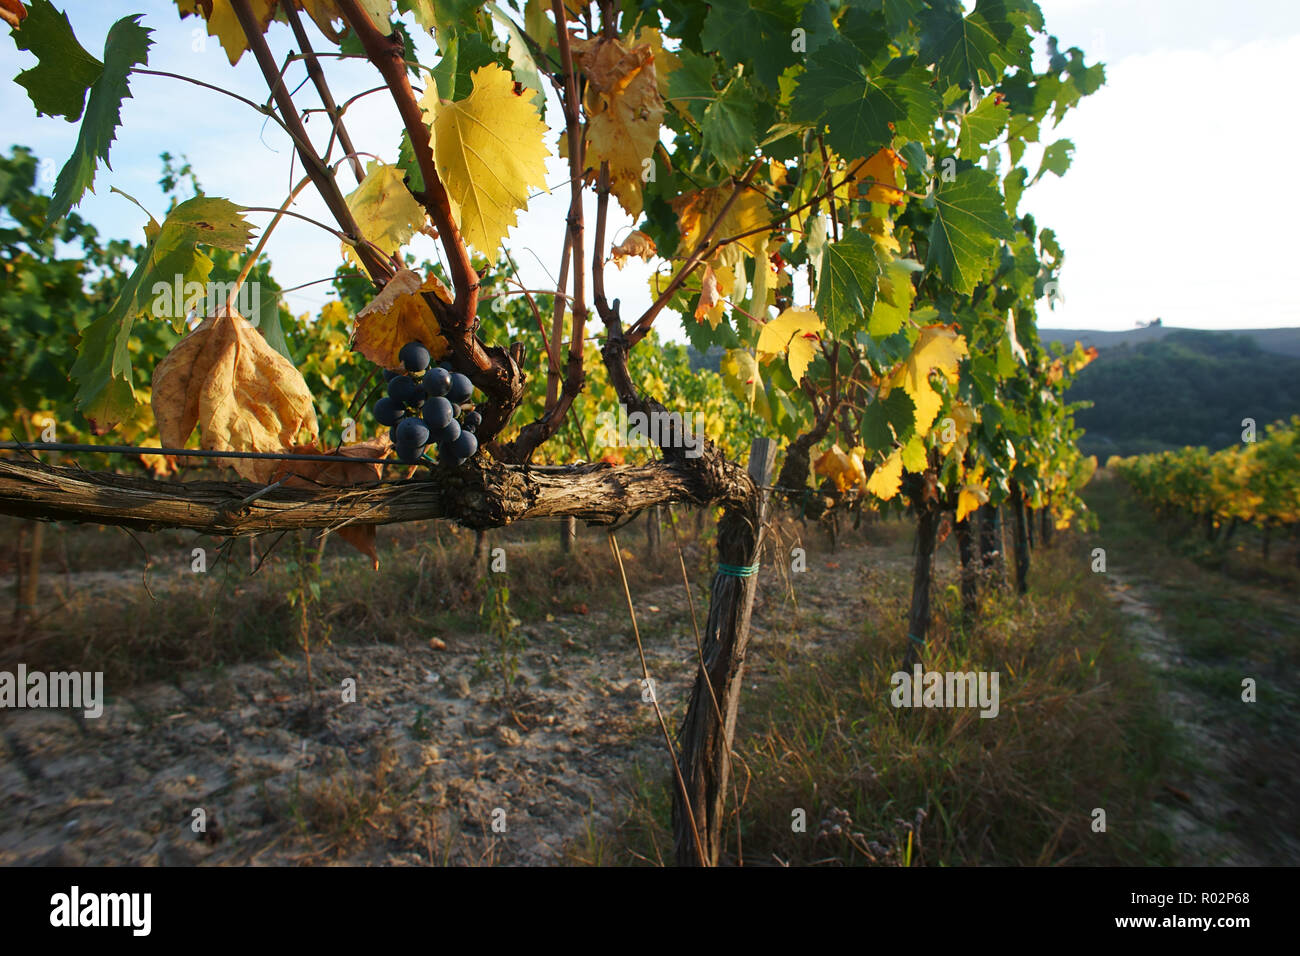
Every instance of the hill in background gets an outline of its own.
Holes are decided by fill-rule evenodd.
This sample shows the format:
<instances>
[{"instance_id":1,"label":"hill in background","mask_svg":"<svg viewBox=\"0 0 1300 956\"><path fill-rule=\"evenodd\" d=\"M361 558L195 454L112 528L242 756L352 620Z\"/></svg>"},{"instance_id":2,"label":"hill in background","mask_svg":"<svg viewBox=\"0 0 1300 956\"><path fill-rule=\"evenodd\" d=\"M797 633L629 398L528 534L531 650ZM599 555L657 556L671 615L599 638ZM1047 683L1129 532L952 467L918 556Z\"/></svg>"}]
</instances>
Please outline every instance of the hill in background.
<instances>
[{"instance_id":1,"label":"hill in background","mask_svg":"<svg viewBox=\"0 0 1300 956\"><path fill-rule=\"evenodd\" d=\"M1243 418L1253 418L1261 431L1266 424L1300 413L1300 328L1255 329L1236 332L1203 331L1153 325L1122 332L1039 328L1041 339L1071 345L1076 340L1099 349L1099 358L1083 370L1067 397L1071 401L1092 401L1094 407L1080 410L1075 418L1086 431L1080 447L1104 461L1111 454L1132 455L1193 445L1216 449L1240 442ZM717 345L704 354L690 348L691 367L717 369L725 349Z\"/></svg>"},{"instance_id":2,"label":"hill in background","mask_svg":"<svg viewBox=\"0 0 1300 956\"><path fill-rule=\"evenodd\" d=\"M1217 449L1241 441L1242 419L1253 418L1261 431L1264 425L1300 412L1300 329L1253 330L1239 333L1148 327L1125 333L1079 333L1080 342L1098 345L1100 357L1081 372L1067 398L1071 401L1093 401L1094 407L1078 411L1075 419L1087 432L1080 444L1085 453L1098 455L1103 461L1111 454L1132 455L1192 445ZM1118 345L1106 345L1106 336L1132 336ZM1060 330L1039 330L1044 337Z\"/></svg>"},{"instance_id":3,"label":"hill in background","mask_svg":"<svg viewBox=\"0 0 1300 956\"><path fill-rule=\"evenodd\" d=\"M1068 347L1078 340L1086 347L1095 347L1101 350L1126 345L1138 345L1188 333L1202 334L1202 330L1195 330L1152 324L1130 330L1120 331L1109 331L1039 328L1039 338L1045 343L1057 340ZM1300 327L1233 330L1229 333L1203 333L1208 334L1228 334L1248 338L1264 352L1300 358Z\"/></svg>"}]
</instances>

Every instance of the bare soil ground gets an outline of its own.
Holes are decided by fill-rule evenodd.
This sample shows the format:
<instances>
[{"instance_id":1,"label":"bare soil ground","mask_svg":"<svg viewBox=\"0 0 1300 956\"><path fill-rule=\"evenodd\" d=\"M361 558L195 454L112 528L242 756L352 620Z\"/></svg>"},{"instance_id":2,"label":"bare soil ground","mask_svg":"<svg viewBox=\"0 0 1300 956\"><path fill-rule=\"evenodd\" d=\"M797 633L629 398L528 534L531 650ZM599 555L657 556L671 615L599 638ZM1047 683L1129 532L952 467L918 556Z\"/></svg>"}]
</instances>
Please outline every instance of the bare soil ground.
<instances>
[{"instance_id":1,"label":"bare soil ground","mask_svg":"<svg viewBox=\"0 0 1300 956\"><path fill-rule=\"evenodd\" d=\"M0 716L0 864L408 864L451 863L556 864L580 855L592 834L617 824L624 793L642 773L656 781L672 772L652 705L645 701L635 640L621 593L605 607L525 623L513 708L501 703L502 682L483 655L493 639L478 633L444 645L351 645L344 639L312 655L315 707L301 656L196 673L114 694L99 720L55 710L9 711ZM634 596L643 645L658 699L673 731L685 708L697 649L685 592L680 584ZM820 574L799 575L800 638L805 651L838 640L862 621L857 568L881 559L880 549L858 547L808 561ZM749 680L765 680L763 646L791 638L784 621L793 613L784 577L768 568L760 586ZM93 572L87 585L143 588L138 571ZM356 680L356 702L343 702L344 679ZM195 832L196 809L206 816L206 832ZM152 590L164 594L167 576L158 576Z\"/></svg>"}]
</instances>

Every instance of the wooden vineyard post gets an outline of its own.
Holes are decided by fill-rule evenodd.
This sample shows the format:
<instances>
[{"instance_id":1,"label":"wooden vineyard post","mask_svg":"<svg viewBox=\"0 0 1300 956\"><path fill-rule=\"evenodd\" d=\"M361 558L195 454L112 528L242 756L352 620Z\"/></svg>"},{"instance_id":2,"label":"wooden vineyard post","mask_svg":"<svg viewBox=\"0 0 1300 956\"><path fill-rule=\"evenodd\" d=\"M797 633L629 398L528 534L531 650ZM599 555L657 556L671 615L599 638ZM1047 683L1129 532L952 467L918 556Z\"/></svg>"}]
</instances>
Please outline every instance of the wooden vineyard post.
<instances>
[{"instance_id":1,"label":"wooden vineyard post","mask_svg":"<svg viewBox=\"0 0 1300 956\"><path fill-rule=\"evenodd\" d=\"M970 515L955 523L955 533L958 546L960 562L960 589L962 605L962 618L964 626L969 628L973 622L978 610L977 577L975 561L975 544Z\"/></svg>"},{"instance_id":2,"label":"wooden vineyard post","mask_svg":"<svg viewBox=\"0 0 1300 956\"><path fill-rule=\"evenodd\" d=\"M1026 594L1030 560L1027 527L1026 508L1022 491L1018 483L1013 482L1010 502L1014 521L1015 543L1015 582L1017 593Z\"/></svg>"},{"instance_id":3,"label":"wooden vineyard post","mask_svg":"<svg viewBox=\"0 0 1300 956\"><path fill-rule=\"evenodd\" d=\"M998 508L991 504L983 504L979 510L979 549L981 568L986 578L991 580L996 574L999 578L1001 574L1001 553L999 547L1000 533Z\"/></svg>"},{"instance_id":4,"label":"wooden vineyard post","mask_svg":"<svg viewBox=\"0 0 1300 956\"><path fill-rule=\"evenodd\" d=\"M911 600L908 619L908 644L904 666L908 671L917 663L922 663L921 653L927 640L931 614L930 600L932 567L940 514L940 510L929 503L920 504L917 522L917 541Z\"/></svg>"},{"instance_id":5,"label":"wooden vineyard post","mask_svg":"<svg viewBox=\"0 0 1300 956\"><path fill-rule=\"evenodd\" d=\"M568 554L572 553L576 542L576 520L572 515L561 519L560 530L561 549L563 553Z\"/></svg>"},{"instance_id":6,"label":"wooden vineyard post","mask_svg":"<svg viewBox=\"0 0 1300 956\"><path fill-rule=\"evenodd\" d=\"M661 515L660 506L656 505L648 509L646 516L647 552L650 557L654 557L658 555L660 549L661 535Z\"/></svg>"},{"instance_id":7,"label":"wooden vineyard post","mask_svg":"<svg viewBox=\"0 0 1300 956\"><path fill-rule=\"evenodd\" d=\"M759 438L752 443L748 472L757 489L749 500L725 509L718 526L718 569L713 578L709 613L700 651L701 662L678 737L679 761L686 791L674 789L673 822L676 862L682 866L718 865L721 853L725 802L730 778L730 759L747 650L768 495L765 489L771 479L776 451L775 440ZM691 828L698 830L699 846Z\"/></svg>"}]
</instances>

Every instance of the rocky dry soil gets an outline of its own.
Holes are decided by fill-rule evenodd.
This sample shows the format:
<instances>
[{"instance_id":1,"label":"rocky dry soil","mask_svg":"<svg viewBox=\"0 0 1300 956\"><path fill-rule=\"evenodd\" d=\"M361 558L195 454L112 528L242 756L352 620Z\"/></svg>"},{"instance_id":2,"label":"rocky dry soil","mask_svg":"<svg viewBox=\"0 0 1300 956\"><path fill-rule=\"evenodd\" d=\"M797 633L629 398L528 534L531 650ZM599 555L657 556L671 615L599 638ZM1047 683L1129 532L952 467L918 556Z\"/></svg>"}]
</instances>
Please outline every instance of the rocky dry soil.
<instances>
[{"instance_id":1,"label":"rocky dry soil","mask_svg":"<svg viewBox=\"0 0 1300 956\"><path fill-rule=\"evenodd\" d=\"M640 663L626 607L620 602L525 625L514 708L501 704L502 684L481 659L492 638L479 634L440 646L353 645L343 641L313 655L315 706L301 657L247 664L112 694L100 719L57 709L0 713L0 864L555 864L582 858L590 836L615 822L638 776L657 784L672 772L653 706L643 700ZM749 680L764 680L763 648L776 640L797 640L804 651L840 639L862 619L860 569L881 560L880 550L862 547L808 560L810 574L798 575L799 637L790 638L787 578L769 568L761 579ZM684 590L679 584L634 597L647 661L667 723L675 731L694 675L695 641ZM356 702L342 700L345 679L356 681ZM198 833L196 811L202 811L206 829Z\"/></svg>"}]
</instances>

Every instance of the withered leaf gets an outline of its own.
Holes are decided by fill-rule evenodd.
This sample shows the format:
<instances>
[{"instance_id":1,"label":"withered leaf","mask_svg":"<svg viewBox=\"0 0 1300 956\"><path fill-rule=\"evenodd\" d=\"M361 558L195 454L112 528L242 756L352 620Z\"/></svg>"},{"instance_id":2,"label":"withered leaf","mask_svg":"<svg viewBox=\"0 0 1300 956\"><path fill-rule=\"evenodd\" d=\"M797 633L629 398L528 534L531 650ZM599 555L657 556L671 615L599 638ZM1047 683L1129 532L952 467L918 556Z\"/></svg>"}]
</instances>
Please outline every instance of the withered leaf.
<instances>
[{"instance_id":1,"label":"withered leaf","mask_svg":"<svg viewBox=\"0 0 1300 956\"><path fill-rule=\"evenodd\" d=\"M306 437L310 442L319 435L311 395L300 372L284 357L269 346L263 336L238 313L228 310L208 319L178 343L154 370L151 402L162 441L166 447L184 447L197 423L201 431L201 447L210 450L262 452L279 452ZM231 459L227 461L245 480L266 481L276 468L275 461Z\"/></svg>"}]
</instances>

